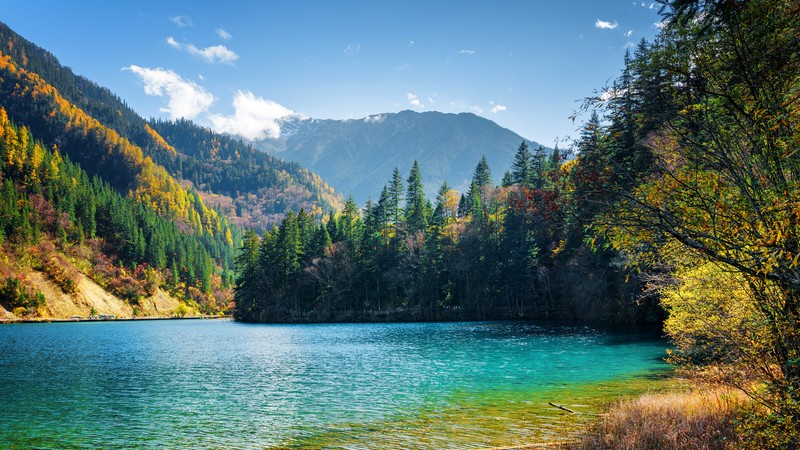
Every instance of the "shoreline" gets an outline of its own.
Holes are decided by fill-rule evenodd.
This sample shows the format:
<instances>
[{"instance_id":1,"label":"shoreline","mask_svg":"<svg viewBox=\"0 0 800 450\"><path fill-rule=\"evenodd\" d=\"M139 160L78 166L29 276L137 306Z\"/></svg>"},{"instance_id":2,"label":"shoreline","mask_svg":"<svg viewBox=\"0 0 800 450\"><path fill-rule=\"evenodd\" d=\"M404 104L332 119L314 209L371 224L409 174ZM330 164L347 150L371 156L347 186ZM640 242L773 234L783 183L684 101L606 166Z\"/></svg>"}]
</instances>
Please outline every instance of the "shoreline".
<instances>
[{"instance_id":1,"label":"shoreline","mask_svg":"<svg viewBox=\"0 0 800 450\"><path fill-rule=\"evenodd\" d=\"M232 316L226 315L222 316L212 315L195 315L182 317L174 316L155 316L137 317L99 318L46 318L16 319L0 319L0 325L11 324L46 323L88 322L109 322L132 321L145 321L168 320L207 320L226 319L233 320Z\"/></svg>"}]
</instances>

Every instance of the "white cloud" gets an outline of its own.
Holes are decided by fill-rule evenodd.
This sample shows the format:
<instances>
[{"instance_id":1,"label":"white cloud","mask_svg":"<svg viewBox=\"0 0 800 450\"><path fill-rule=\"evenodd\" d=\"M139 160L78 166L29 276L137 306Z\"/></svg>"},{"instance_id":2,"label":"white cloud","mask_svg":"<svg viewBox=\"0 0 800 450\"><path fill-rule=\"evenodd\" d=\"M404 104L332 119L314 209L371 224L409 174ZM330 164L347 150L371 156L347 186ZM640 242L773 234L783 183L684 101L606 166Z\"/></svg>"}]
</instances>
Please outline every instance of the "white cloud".
<instances>
[{"instance_id":1,"label":"white cloud","mask_svg":"<svg viewBox=\"0 0 800 450\"><path fill-rule=\"evenodd\" d=\"M473 50L467 49L463 49L459 51L459 54L464 55L471 55L475 54L475 51Z\"/></svg>"},{"instance_id":2,"label":"white cloud","mask_svg":"<svg viewBox=\"0 0 800 450\"><path fill-rule=\"evenodd\" d=\"M255 96L252 92L238 90L235 94L232 104L234 108L234 114L230 116L218 114L209 116L213 129L218 132L238 135L251 140L262 139L266 137L278 138L281 132L279 119L298 114L293 111L273 101Z\"/></svg>"},{"instance_id":3,"label":"white cloud","mask_svg":"<svg viewBox=\"0 0 800 450\"><path fill-rule=\"evenodd\" d=\"M218 28L217 30L216 28L216 34L221 38L224 40L228 40L232 39L232 35L229 32L222 28Z\"/></svg>"},{"instance_id":4,"label":"white cloud","mask_svg":"<svg viewBox=\"0 0 800 450\"><path fill-rule=\"evenodd\" d=\"M161 68L148 68L132 65L122 70L128 70L139 76L144 85L145 93L153 96L168 97L167 106L159 110L169 114L171 119L184 118L191 119L206 111L214 101L213 95L192 81L186 80L173 71Z\"/></svg>"},{"instance_id":5,"label":"white cloud","mask_svg":"<svg viewBox=\"0 0 800 450\"><path fill-rule=\"evenodd\" d=\"M595 23L595 27L599 29L608 29L612 30L618 28L618 24L615 20L613 23L608 21L604 21L599 19L597 19Z\"/></svg>"},{"instance_id":6,"label":"white cloud","mask_svg":"<svg viewBox=\"0 0 800 450\"><path fill-rule=\"evenodd\" d=\"M180 28L187 27L189 27L193 25L193 23L190 17L185 15L178 15L176 16L171 16L170 19L174 24Z\"/></svg>"},{"instance_id":7,"label":"white cloud","mask_svg":"<svg viewBox=\"0 0 800 450\"><path fill-rule=\"evenodd\" d=\"M632 36L634 32L633 30L630 30L625 33L624 34L625 37L630 37Z\"/></svg>"},{"instance_id":8,"label":"white cloud","mask_svg":"<svg viewBox=\"0 0 800 450\"><path fill-rule=\"evenodd\" d=\"M482 114L483 110L480 106L476 105L470 105L462 100L457 101L451 101L448 106L450 110L463 111L470 111L477 114Z\"/></svg>"},{"instance_id":9,"label":"white cloud","mask_svg":"<svg viewBox=\"0 0 800 450\"><path fill-rule=\"evenodd\" d=\"M232 65L240 56L223 45L212 46L201 49L192 44L183 44L176 41L173 37L168 37L167 40L168 45L179 50L183 50L195 56L198 56L209 64L216 63L228 64Z\"/></svg>"},{"instance_id":10,"label":"white cloud","mask_svg":"<svg viewBox=\"0 0 800 450\"><path fill-rule=\"evenodd\" d=\"M412 93L408 93L406 94L409 104L412 106L416 108L425 108L425 105L421 103L421 102L417 95L416 95Z\"/></svg>"},{"instance_id":11,"label":"white cloud","mask_svg":"<svg viewBox=\"0 0 800 450\"><path fill-rule=\"evenodd\" d=\"M360 44L354 44L350 43L352 44L348 44L346 48L344 49L344 53L349 54L347 55L358 54L360 51Z\"/></svg>"},{"instance_id":12,"label":"white cloud","mask_svg":"<svg viewBox=\"0 0 800 450\"><path fill-rule=\"evenodd\" d=\"M658 30L665 28L667 25L667 21L661 21L653 24L655 28L660 29Z\"/></svg>"},{"instance_id":13,"label":"white cloud","mask_svg":"<svg viewBox=\"0 0 800 450\"><path fill-rule=\"evenodd\" d=\"M492 107L490 111L492 112L490 113L496 114L500 112L508 110L506 109L508 108L504 105L498 104Z\"/></svg>"}]
</instances>

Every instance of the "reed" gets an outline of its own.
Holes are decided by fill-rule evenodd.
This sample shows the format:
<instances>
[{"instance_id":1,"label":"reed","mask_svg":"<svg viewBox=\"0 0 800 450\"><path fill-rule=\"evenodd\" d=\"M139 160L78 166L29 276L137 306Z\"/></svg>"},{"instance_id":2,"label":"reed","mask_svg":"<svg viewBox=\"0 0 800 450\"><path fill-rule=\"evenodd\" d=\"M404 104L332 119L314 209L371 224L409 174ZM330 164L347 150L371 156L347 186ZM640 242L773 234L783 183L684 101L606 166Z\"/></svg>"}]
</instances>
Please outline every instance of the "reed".
<instances>
[{"instance_id":1,"label":"reed","mask_svg":"<svg viewBox=\"0 0 800 450\"><path fill-rule=\"evenodd\" d=\"M737 448L739 443L734 426L734 419L747 401L744 395L723 387L703 385L686 391L653 393L644 394L636 398L618 401L575 443L561 447L575 450L586 449L700 449L716 450Z\"/></svg>"}]
</instances>

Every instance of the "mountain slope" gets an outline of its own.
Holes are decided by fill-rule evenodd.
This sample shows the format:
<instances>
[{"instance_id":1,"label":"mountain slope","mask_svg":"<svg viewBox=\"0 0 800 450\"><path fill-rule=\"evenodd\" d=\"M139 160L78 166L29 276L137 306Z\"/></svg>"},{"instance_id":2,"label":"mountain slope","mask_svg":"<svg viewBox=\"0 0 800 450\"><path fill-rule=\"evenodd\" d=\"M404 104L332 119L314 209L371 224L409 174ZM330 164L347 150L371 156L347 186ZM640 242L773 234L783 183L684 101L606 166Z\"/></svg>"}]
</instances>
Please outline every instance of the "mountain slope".
<instances>
[{"instance_id":1,"label":"mountain slope","mask_svg":"<svg viewBox=\"0 0 800 450\"><path fill-rule=\"evenodd\" d=\"M451 186L463 192L467 189L475 167L484 153L495 174L495 182L499 182L503 172L510 167L517 148L524 140L535 149L539 144L529 141L489 120L470 113L452 114L433 112L402 111L398 113L380 114L357 120L322 120L291 117L281 122L281 138L257 141L257 146L284 159L296 161L317 173L338 191L351 196L360 204L370 198L376 200L395 167L406 174L416 159L419 163L426 193L432 198L441 183L446 180Z\"/></svg>"},{"instance_id":2,"label":"mountain slope","mask_svg":"<svg viewBox=\"0 0 800 450\"><path fill-rule=\"evenodd\" d=\"M317 177L299 165L285 162L256 150L240 141L216 134L186 121L179 121L171 127L170 138L180 139L180 145L169 142L159 133L170 127L166 122L147 122L110 91L76 74L59 63L55 56L21 37L4 24L0 22L0 54L20 73L38 76L37 81L48 85L64 105L71 105L66 110L80 110L82 115L113 131L119 139L137 147L143 158L149 158L177 181L198 191L201 198L214 198L214 204L231 205L229 212L233 222L248 226L265 226L280 219L285 212L300 207L310 210L338 209L342 203L341 197ZM37 136L47 142L58 140L63 132L53 132L50 127L59 117L48 117L56 107L32 96L23 89L13 93L15 82L0 81L5 94L2 101L12 119L17 123L28 125ZM101 164L105 160L93 150L83 159L72 157L93 175L96 171L89 164ZM131 180L108 180L123 193L132 188ZM37 106L24 103L32 100L40 102ZM243 217L235 212L245 213Z\"/></svg>"}]
</instances>

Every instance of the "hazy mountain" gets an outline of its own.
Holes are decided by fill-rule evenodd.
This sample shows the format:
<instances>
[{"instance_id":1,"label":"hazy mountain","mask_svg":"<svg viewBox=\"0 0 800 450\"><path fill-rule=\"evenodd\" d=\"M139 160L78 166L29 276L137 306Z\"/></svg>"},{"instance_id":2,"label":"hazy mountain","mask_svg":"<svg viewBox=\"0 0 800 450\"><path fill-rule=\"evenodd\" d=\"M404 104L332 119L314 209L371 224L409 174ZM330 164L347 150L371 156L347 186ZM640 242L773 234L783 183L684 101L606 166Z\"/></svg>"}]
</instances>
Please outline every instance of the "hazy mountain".
<instances>
[{"instance_id":1,"label":"hazy mountain","mask_svg":"<svg viewBox=\"0 0 800 450\"><path fill-rule=\"evenodd\" d=\"M533 148L540 146L489 120L471 113L449 114L451 113L402 111L398 113L378 114L355 120L324 120L295 117L284 118L281 124L281 135L278 139L269 138L256 142L256 146L283 159L297 162L318 174L339 192L352 196L360 205L369 198L377 199L383 186L389 179L394 168L398 167L405 178L415 159L419 162L427 196L432 197L445 179L454 188L464 191L468 186L474 169L482 155L486 155L497 184L510 166L517 148L524 139Z\"/></svg>"}]
</instances>

